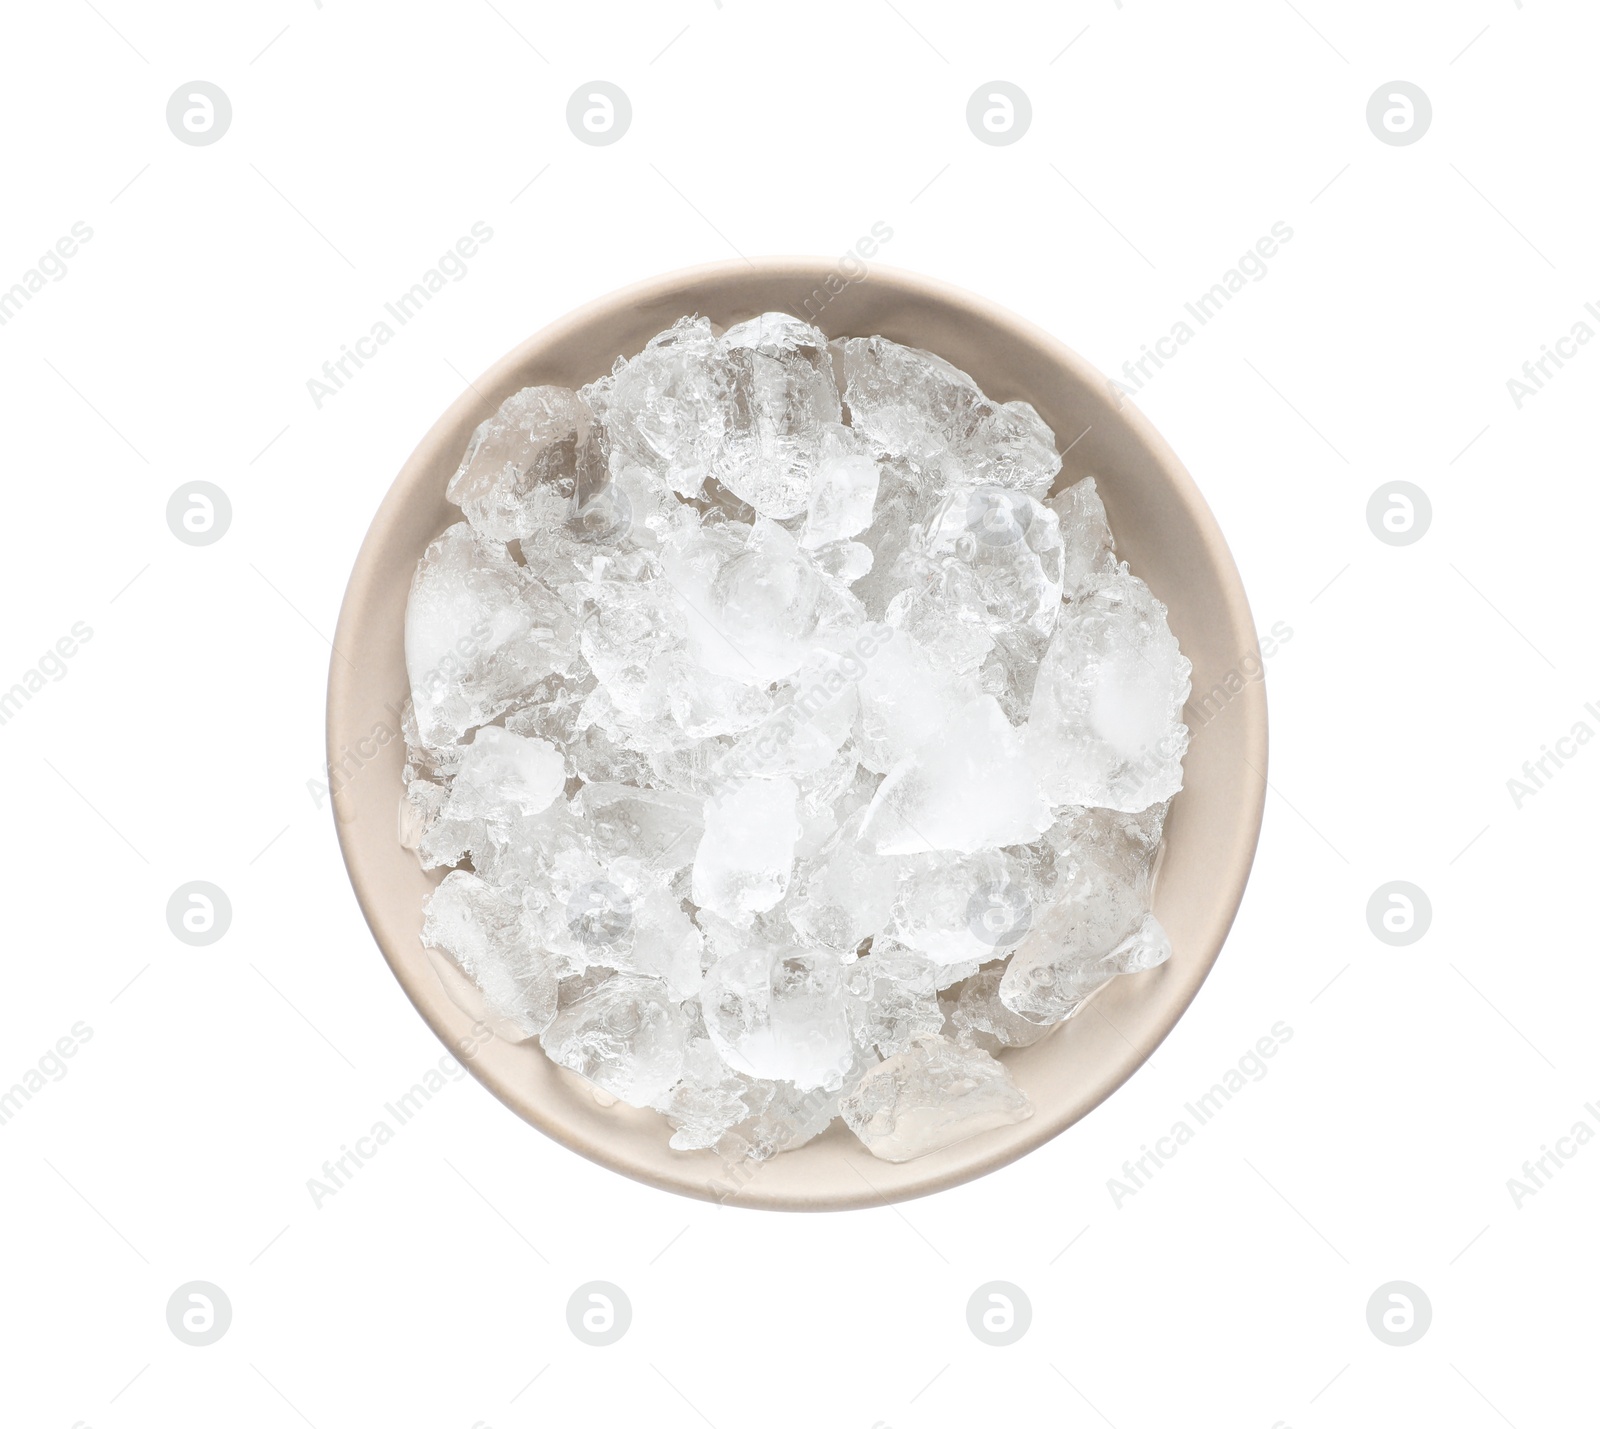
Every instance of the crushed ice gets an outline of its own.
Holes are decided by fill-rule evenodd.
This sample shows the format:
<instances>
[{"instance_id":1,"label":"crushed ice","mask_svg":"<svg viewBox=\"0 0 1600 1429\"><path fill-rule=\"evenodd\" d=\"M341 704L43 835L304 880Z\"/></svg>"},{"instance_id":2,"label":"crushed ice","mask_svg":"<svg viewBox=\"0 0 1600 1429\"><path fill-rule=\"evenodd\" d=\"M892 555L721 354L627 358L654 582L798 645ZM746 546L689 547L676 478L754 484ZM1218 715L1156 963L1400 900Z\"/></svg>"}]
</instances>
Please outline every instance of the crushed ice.
<instances>
[{"instance_id":1,"label":"crushed ice","mask_svg":"<svg viewBox=\"0 0 1600 1429\"><path fill-rule=\"evenodd\" d=\"M427 869L448 869L427 902L423 942L448 954L478 986L500 1023L612 1097L665 1114L675 1147L757 1160L804 1143L838 1118L877 1156L901 1162L1032 1114L999 1054L1038 1041L1114 976L1159 965L1171 949L1150 905L1166 805L1180 787L1190 669L1151 590L1119 560L1092 475L1050 496L1061 467L1054 434L1026 402L995 403L944 359L876 336L833 340L797 318L770 312L718 334L704 318L685 318L581 391L536 386L514 394L478 428L446 493L466 517L430 544L414 575L404 630L411 689L401 836Z\"/></svg>"}]
</instances>

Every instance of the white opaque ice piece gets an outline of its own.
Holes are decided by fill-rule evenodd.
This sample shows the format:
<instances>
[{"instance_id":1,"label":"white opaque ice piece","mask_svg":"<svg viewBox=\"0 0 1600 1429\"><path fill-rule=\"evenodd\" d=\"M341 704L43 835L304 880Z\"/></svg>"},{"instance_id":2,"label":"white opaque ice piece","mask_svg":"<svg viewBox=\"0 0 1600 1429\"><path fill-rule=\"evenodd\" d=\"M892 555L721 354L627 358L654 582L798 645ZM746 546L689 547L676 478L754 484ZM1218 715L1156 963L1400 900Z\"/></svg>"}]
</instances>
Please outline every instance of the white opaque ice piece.
<instances>
[{"instance_id":1,"label":"white opaque ice piece","mask_svg":"<svg viewBox=\"0 0 1600 1429\"><path fill-rule=\"evenodd\" d=\"M752 915L775 907L787 891L793 869L794 849L801 830L796 808L799 791L792 779L782 777L771 779L751 779L731 784L707 800L704 810L704 831L693 863L692 892L696 904L736 923L748 923Z\"/></svg>"},{"instance_id":2,"label":"white opaque ice piece","mask_svg":"<svg viewBox=\"0 0 1600 1429\"><path fill-rule=\"evenodd\" d=\"M492 817L501 812L507 815L530 815L540 813L562 794L566 780L564 759L559 749L547 740L522 736L493 725L478 729L466 747L458 772L451 785L447 816L466 819Z\"/></svg>"},{"instance_id":3,"label":"white opaque ice piece","mask_svg":"<svg viewBox=\"0 0 1600 1429\"><path fill-rule=\"evenodd\" d=\"M1010 725L991 697L979 697L945 710L940 736L904 756L891 767L869 806L861 837L880 854L906 854L931 851L969 852L1031 842L1054 821L1019 733Z\"/></svg>"}]
</instances>

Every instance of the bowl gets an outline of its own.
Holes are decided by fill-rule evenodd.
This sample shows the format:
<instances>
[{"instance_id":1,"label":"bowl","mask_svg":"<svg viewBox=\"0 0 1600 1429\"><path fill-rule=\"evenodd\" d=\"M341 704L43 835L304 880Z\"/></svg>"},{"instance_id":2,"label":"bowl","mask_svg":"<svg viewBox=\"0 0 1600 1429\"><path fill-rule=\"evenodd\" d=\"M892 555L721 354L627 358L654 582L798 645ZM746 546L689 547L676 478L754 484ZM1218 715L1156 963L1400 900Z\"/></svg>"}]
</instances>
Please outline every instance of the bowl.
<instances>
[{"instance_id":1,"label":"bowl","mask_svg":"<svg viewBox=\"0 0 1600 1429\"><path fill-rule=\"evenodd\" d=\"M848 278L838 260L772 258L707 265L669 274L613 293L557 321L499 360L441 416L403 467L379 509L358 554L339 619L329 683L327 737L337 834L356 896L383 956L420 1015L484 1086L532 1126L597 1163L658 1188L733 1206L824 1211L878 1205L936 1192L1003 1166L1066 1130L1116 1091L1176 1025L1218 956L1243 893L1259 834L1266 786L1266 704L1253 620L1230 552L1195 483L1160 436L1089 364L1030 323L978 297L919 275L875 266ZM1112 980L1079 1015L1031 1047L1006 1051L1004 1060L1035 1108L1032 1118L902 1164L877 1160L839 1121L812 1142L757 1165L728 1166L712 1152L674 1152L661 1115L613 1102L546 1058L535 1042L519 1044L494 1033L474 988L445 960L420 945L423 898L443 872L425 873L397 836L397 812L405 754L398 718L408 693L402 632L409 585L425 545L461 515L443 494L475 426L516 390L533 383L580 387L683 315L696 312L725 327L768 310L793 311L832 336L877 334L935 352L967 371L994 400L1027 399L1053 428L1066 455L1057 486L1094 474L1121 554L1168 607L1171 627L1194 668L1184 786L1171 806L1154 906L1175 951L1162 967Z\"/></svg>"}]
</instances>

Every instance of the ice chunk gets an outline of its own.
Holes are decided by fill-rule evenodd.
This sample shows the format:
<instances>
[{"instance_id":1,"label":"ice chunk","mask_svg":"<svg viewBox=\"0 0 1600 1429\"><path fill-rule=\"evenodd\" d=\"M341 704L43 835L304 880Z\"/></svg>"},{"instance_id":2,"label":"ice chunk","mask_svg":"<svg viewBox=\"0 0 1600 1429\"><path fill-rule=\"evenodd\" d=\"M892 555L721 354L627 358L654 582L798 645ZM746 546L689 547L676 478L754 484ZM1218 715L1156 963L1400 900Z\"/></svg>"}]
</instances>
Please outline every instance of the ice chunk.
<instances>
[{"instance_id":1,"label":"ice chunk","mask_svg":"<svg viewBox=\"0 0 1600 1429\"><path fill-rule=\"evenodd\" d=\"M914 537L937 500L927 500L918 489L913 469L904 461L881 462L879 488L872 524L860 534L860 541L872 551L872 568L857 579L852 591L862 602L869 619L882 620L892 600L912 582L913 570L903 561L913 543Z\"/></svg>"},{"instance_id":2,"label":"ice chunk","mask_svg":"<svg viewBox=\"0 0 1600 1429\"><path fill-rule=\"evenodd\" d=\"M935 989L931 985L902 981L892 960L868 955L846 968L846 979L853 996L848 1008L857 1042L886 1058L907 1051L916 1039L939 1034L946 1020Z\"/></svg>"},{"instance_id":3,"label":"ice chunk","mask_svg":"<svg viewBox=\"0 0 1600 1429\"><path fill-rule=\"evenodd\" d=\"M565 523L564 530L571 538L588 546L600 547L615 545L631 535L634 524L634 500L630 493L630 484L622 480L603 479L590 489L580 484L574 499L572 512Z\"/></svg>"},{"instance_id":4,"label":"ice chunk","mask_svg":"<svg viewBox=\"0 0 1600 1429\"><path fill-rule=\"evenodd\" d=\"M424 946L443 950L482 991L488 1008L529 1035L539 1034L556 1014L558 977L555 970L527 936L517 896L489 884L472 872L451 871L427 899L421 940Z\"/></svg>"},{"instance_id":5,"label":"ice chunk","mask_svg":"<svg viewBox=\"0 0 1600 1429\"><path fill-rule=\"evenodd\" d=\"M631 1106L647 1106L664 1094L680 1077L690 1028L687 1014L669 996L664 985L652 979L617 974L597 983L576 999L562 1006L541 1036L542 1046L549 1057Z\"/></svg>"},{"instance_id":6,"label":"ice chunk","mask_svg":"<svg viewBox=\"0 0 1600 1429\"><path fill-rule=\"evenodd\" d=\"M943 850L963 853L1030 842L1054 822L1020 737L991 697L976 697L936 712L943 715L941 739L928 742L901 759L888 771L868 810L862 829L862 838L881 855Z\"/></svg>"},{"instance_id":7,"label":"ice chunk","mask_svg":"<svg viewBox=\"0 0 1600 1429\"><path fill-rule=\"evenodd\" d=\"M994 644L977 673L978 687L995 698L1008 721L1017 727L1026 724L1044 645L1036 635L1021 629L999 631L994 638Z\"/></svg>"},{"instance_id":8,"label":"ice chunk","mask_svg":"<svg viewBox=\"0 0 1600 1429\"><path fill-rule=\"evenodd\" d=\"M561 798L537 815L462 822L441 820L423 850L442 863L448 855L447 842L453 834L462 841L476 871L502 887L520 891L531 936L553 957L563 958L567 975L587 965L581 948L569 934L567 904L576 888L603 878L605 867L594 857L588 832L567 801Z\"/></svg>"},{"instance_id":9,"label":"ice chunk","mask_svg":"<svg viewBox=\"0 0 1600 1429\"><path fill-rule=\"evenodd\" d=\"M1042 497L1061 467L1051 430L1027 402L996 404L986 397L968 375L931 353L874 337L840 339L833 344L844 372L844 397L852 426L885 455L938 464L945 480L973 486L991 483Z\"/></svg>"},{"instance_id":10,"label":"ice chunk","mask_svg":"<svg viewBox=\"0 0 1600 1429\"><path fill-rule=\"evenodd\" d=\"M586 699L572 742L567 750L575 776L587 782L612 782L636 784L652 784L657 782L650 752L627 744L607 719L603 720L595 707Z\"/></svg>"},{"instance_id":11,"label":"ice chunk","mask_svg":"<svg viewBox=\"0 0 1600 1429\"><path fill-rule=\"evenodd\" d=\"M1005 1047L1030 1046L1048 1034L1051 1028L1020 1016L1005 1005L1000 996L1000 988L1005 969L995 966L983 969L960 985L950 1003L950 1022L956 1041L964 1046L975 1046L994 1054Z\"/></svg>"},{"instance_id":12,"label":"ice chunk","mask_svg":"<svg viewBox=\"0 0 1600 1429\"><path fill-rule=\"evenodd\" d=\"M573 670L575 651L571 618L551 591L516 565L504 551L481 541L465 521L452 526L427 547L413 580L405 620L406 662L420 738L429 745L454 744L470 728L496 718L548 674Z\"/></svg>"},{"instance_id":13,"label":"ice chunk","mask_svg":"<svg viewBox=\"0 0 1600 1429\"><path fill-rule=\"evenodd\" d=\"M760 725L772 713L772 698L765 688L705 669L687 650L673 650L655 662L650 673L655 698L650 702L667 710L683 735L696 739L740 735ZM682 743L681 735L672 742Z\"/></svg>"},{"instance_id":14,"label":"ice chunk","mask_svg":"<svg viewBox=\"0 0 1600 1429\"><path fill-rule=\"evenodd\" d=\"M694 997L700 992L704 939L683 909L681 900L662 883L632 875L626 880L635 890L631 897L624 887L605 877L580 886L567 901L567 926L584 946L587 963L660 980L675 1002Z\"/></svg>"},{"instance_id":15,"label":"ice chunk","mask_svg":"<svg viewBox=\"0 0 1600 1429\"><path fill-rule=\"evenodd\" d=\"M994 634L1017 629L1045 641L1053 631L1062 598L1064 553L1057 514L1028 495L996 485L984 485L946 497L926 527L926 558L937 563L961 563L971 572L972 582L955 587L962 599L960 609L948 612L950 625L971 614L974 602Z\"/></svg>"},{"instance_id":16,"label":"ice chunk","mask_svg":"<svg viewBox=\"0 0 1600 1429\"><path fill-rule=\"evenodd\" d=\"M559 750L546 740L518 735L497 726L483 726L474 733L450 789L448 817L464 819L538 814L562 794L566 779L564 760Z\"/></svg>"},{"instance_id":17,"label":"ice chunk","mask_svg":"<svg viewBox=\"0 0 1600 1429\"><path fill-rule=\"evenodd\" d=\"M564 846L546 847L523 898L528 920L543 945L578 969L601 967L661 980L675 1001L694 997L699 989L705 940L683 907L683 874L662 866L673 861L671 846L660 827L633 840L619 833L616 822L628 805L619 798L593 816L584 802L587 789L573 805L582 809L572 820L580 837ZM654 858L641 858L654 847L661 850Z\"/></svg>"},{"instance_id":18,"label":"ice chunk","mask_svg":"<svg viewBox=\"0 0 1600 1429\"><path fill-rule=\"evenodd\" d=\"M418 726L415 702L408 695L402 706L400 728L406 748L406 764L402 772L402 781L418 777L436 781L448 781L458 767L462 751L461 746L452 744L434 745L423 740Z\"/></svg>"},{"instance_id":19,"label":"ice chunk","mask_svg":"<svg viewBox=\"0 0 1600 1429\"><path fill-rule=\"evenodd\" d=\"M837 339L832 346L839 357L844 381L844 399L853 429L886 455L928 461L948 449L958 449L971 439L992 406L968 376L934 354L877 337Z\"/></svg>"},{"instance_id":20,"label":"ice chunk","mask_svg":"<svg viewBox=\"0 0 1600 1429\"><path fill-rule=\"evenodd\" d=\"M707 1029L725 1063L749 1076L790 1082L801 1089L839 1086L855 1055L847 1011L848 998L837 953L758 946L719 959L707 972L702 999Z\"/></svg>"},{"instance_id":21,"label":"ice chunk","mask_svg":"<svg viewBox=\"0 0 1600 1429\"><path fill-rule=\"evenodd\" d=\"M1038 1023L1054 1023L1074 1014L1091 992L1121 973L1144 971L1168 959L1171 945L1151 910L1153 877L1166 810L1164 803L1131 815L1107 809L1077 810L1066 819L1070 840L1064 856L1069 868L1053 904L1036 916L1016 947L999 988L1000 999L1011 1011Z\"/></svg>"},{"instance_id":22,"label":"ice chunk","mask_svg":"<svg viewBox=\"0 0 1600 1429\"><path fill-rule=\"evenodd\" d=\"M667 873L691 863L704 829L701 801L673 790L635 787L618 783L590 782L577 795L577 806L602 860L629 859Z\"/></svg>"},{"instance_id":23,"label":"ice chunk","mask_svg":"<svg viewBox=\"0 0 1600 1429\"><path fill-rule=\"evenodd\" d=\"M719 771L729 743L726 738L698 740L686 747L677 747L653 751L650 756L650 772L647 782L697 796L702 800L721 790L723 781Z\"/></svg>"},{"instance_id":24,"label":"ice chunk","mask_svg":"<svg viewBox=\"0 0 1600 1429\"><path fill-rule=\"evenodd\" d=\"M831 542L810 552L817 568L832 579L848 586L865 576L872 570L874 558L871 549L863 543L845 540Z\"/></svg>"},{"instance_id":25,"label":"ice chunk","mask_svg":"<svg viewBox=\"0 0 1600 1429\"><path fill-rule=\"evenodd\" d=\"M860 659L823 649L814 650L798 671L778 689L770 715L734 743L722 762L721 771L728 776L801 776L817 774L833 762L852 731L858 707L855 680L859 678Z\"/></svg>"},{"instance_id":26,"label":"ice chunk","mask_svg":"<svg viewBox=\"0 0 1600 1429\"><path fill-rule=\"evenodd\" d=\"M1007 858L996 849L969 854L924 853L906 857L887 930L895 940L943 966L1005 957L1022 935L1032 918L1032 902L1026 890L1013 878Z\"/></svg>"},{"instance_id":27,"label":"ice chunk","mask_svg":"<svg viewBox=\"0 0 1600 1429\"><path fill-rule=\"evenodd\" d=\"M1061 459L1056 449L1054 432L1031 405L1023 400L1001 404L980 428L977 461L985 479L1007 488L1042 497L1060 471Z\"/></svg>"},{"instance_id":28,"label":"ice chunk","mask_svg":"<svg viewBox=\"0 0 1600 1429\"><path fill-rule=\"evenodd\" d=\"M424 838L437 821L448 797L448 788L421 777L414 777L407 783L401 796L398 822L400 844L410 850L419 850Z\"/></svg>"},{"instance_id":29,"label":"ice chunk","mask_svg":"<svg viewBox=\"0 0 1600 1429\"><path fill-rule=\"evenodd\" d=\"M1046 503L1057 515L1064 549L1063 584L1065 594L1070 598L1116 569L1113 540L1094 476L1089 475L1063 490Z\"/></svg>"},{"instance_id":30,"label":"ice chunk","mask_svg":"<svg viewBox=\"0 0 1600 1429\"><path fill-rule=\"evenodd\" d=\"M531 536L541 528L564 523L577 509L576 494L580 488L597 489L604 480L605 460L592 411L575 392L559 387L534 385L515 393L475 430L459 468L447 484L446 497L460 507L479 535L504 541Z\"/></svg>"},{"instance_id":31,"label":"ice chunk","mask_svg":"<svg viewBox=\"0 0 1600 1429\"><path fill-rule=\"evenodd\" d=\"M762 517L747 533L740 525L704 529L669 545L664 552L665 573L688 629L690 655L705 669L735 680L763 686L794 674L814 647L828 636L849 632L860 620L860 606L847 591L824 578L783 527Z\"/></svg>"},{"instance_id":32,"label":"ice chunk","mask_svg":"<svg viewBox=\"0 0 1600 1429\"><path fill-rule=\"evenodd\" d=\"M1067 604L1039 668L1026 733L1029 754L1046 795L1054 805L1094 805L1135 813L1171 796L1180 788L1189 735L1181 714L1190 692L1190 665L1167 626L1165 606L1126 567L1089 585L1078 598Z\"/></svg>"},{"instance_id":33,"label":"ice chunk","mask_svg":"<svg viewBox=\"0 0 1600 1429\"><path fill-rule=\"evenodd\" d=\"M583 658L616 709L631 717L641 720L665 712L662 687L653 678L656 662L684 643L685 626L655 581L598 579L575 587L579 599L578 640Z\"/></svg>"},{"instance_id":34,"label":"ice chunk","mask_svg":"<svg viewBox=\"0 0 1600 1429\"><path fill-rule=\"evenodd\" d=\"M613 462L610 483L590 499L600 505L600 511L615 510L618 520L626 517L626 530L621 533L641 549L656 550L667 537L699 524L695 508L680 501L665 478L658 472L619 457ZM568 526L588 527L593 520L585 515L586 508L581 508Z\"/></svg>"},{"instance_id":35,"label":"ice chunk","mask_svg":"<svg viewBox=\"0 0 1600 1429\"><path fill-rule=\"evenodd\" d=\"M578 722L584 700L594 687L594 680L585 669L577 678L552 675L532 686L526 696L527 702L506 713L503 724L509 732L550 742L562 752L564 766L569 777L577 772L571 749L578 737Z\"/></svg>"},{"instance_id":36,"label":"ice chunk","mask_svg":"<svg viewBox=\"0 0 1600 1429\"><path fill-rule=\"evenodd\" d=\"M819 456L813 470L805 525L799 542L804 549L813 550L863 532L872 522L879 483L878 463L869 451L858 447L849 429L837 426L824 431Z\"/></svg>"},{"instance_id":37,"label":"ice chunk","mask_svg":"<svg viewBox=\"0 0 1600 1429\"><path fill-rule=\"evenodd\" d=\"M978 959L948 963L929 958L926 954L897 942L886 934L874 939L871 955L875 966L905 985L923 991L939 992L956 985L977 973L980 963Z\"/></svg>"},{"instance_id":38,"label":"ice chunk","mask_svg":"<svg viewBox=\"0 0 1600 1429\"><path fill-rule=\"evenodd\" d=\"M1101 923L1087 901L1068 899L1051 906L1037 922L1035 940L1025 944L1013 958L1002 982L1001 1000L1019 1015L1046 1025L1070 1018L1090 995L1119 974L1147 971L1170 959L1172 949L1164 930L1152 912L1138 916L1124 936L1105 947L1103 941L1082 930L1085 923Z\"/></svg>"},{"instance_id":39,"label":"ice chunk","mask_svg":"<svg viewBox=\"0 0 1600 1429\"><path fill-rule=\"evenodd\" d=\"M579 394L601 418L615 462L642 467L662 477L675 490L688 498L698 494L727 435L727 384L720 346L705 318L684 318L651 340L632 361L619 360L609 376L580 390Z\"/></svg>"},{"instance_id":40,"label":"ice chunk","mask_svg":"<svg viewBox=\"0 0 1600 1429\"><path fill-rule=\"evenodd\" d=\"M1003 945L1008 949L1014 946L1031 915L1031 910L1042 908L1055 900L1058 888L1069 872L1066 851L1072 843L1074 827L1073 817L1080 811L1070 809L1057 812L1057 820L1039 840L1027 845L1011 846L1002 851L1005 862L1006 882L1016 889L1015 898L1025 903L1027 910Z\"/></svg>"},{"instance_id":41,"label":"ice chunk","mask_svg":"<svg viewBox=\"0 0 1600 1429\"><path fill-rule=\"evenodd\" d=\"M864 811L852 815L797 876L796 885L786 900L789 921L804 942L846 952L885 928L895 907L899 878L898 860L876 856L860 839Z\"/></svg>"},{"instance_id":42,"label":"ice chunk","mask_svg":"<svg viewBox=\"0 0 1600 1429\"><path fill-rule=\"evenodd\" d=\"M973 690L936 665L922 646L904 631L882 624L865 627L860 634L866 652L861 654L862 671L857 685L860 710L858 729L862 764L882 774L903 758L941 739L944 735L946 710L973 699Z\"/></svg>"},{"instance_id":43,"label":"ice chunk","mask_svg":"<svg viewBox=\"0 0 1600 1429\"><path fill-rule=\"evenodd\" d=\"M875 1157L900 1163L955 1144L980 1133L1020 1122L1032 1115L1032 1107L1001 1063L979 1048L965 1048L941 1037L926 1037L867 1073L841 1104L842 1117Z\"/></svg>"},{"instance_id":44,"label":"ice chunk","mask_svg":"<svg viewBox=\"0 0 1600 1429\"><path fill-rule=\"evenodd\" d=\"M669 1144L677 1150L703 1150L715 1147L730 1129L750 1116L752 1111L746 1094L757 1090L755 1082L727 1066L708 1037L701 1035L687 1042L681 1080L653 1103L675 1127ZM752 1100L764 1100L758 1093Z\"/></svg>"},{"instance_id":45,"label":"ice chunk","mask_svg":"<svg viewBox=\"0 0 1600 1429\"><path fill-rule=\"evenodd\" d=\"M789 1082L757 1082L756 1091L761 1097L760 1110L734 1128L716 1146L717 1153L729 1162L762 1162L781 1152L797 1149L821 1133L838 1115L841 1093L839 1088L799 1089ZM855 1067L844 1074L842 1086L854 1085ZM752 1093L746 1093L746 1101L753 1100Z\"/></svg>"},{"instance_id":46,"label":"ice chunk","mask_svg":"<svg viewBox=\"0 0 1600 1429\"><path fill-rule=\"evenodd\" d=\"M1053 822L1019 738L994 699L935 666L905 632L874 630L860 685L860 747L862 763L887 774L872 800L862 838L880 854L893 854L945 850L964 852L1030 841Z\"/></svg>"},{"instance_id":47,"label":"ice chunk","mask_svg":"<svg viewBox=\"0 0 1600 1429\"><path fill-rule=\"evenodd\" d=\"M885 612L885 622L905 633L932 663L955 674L968 674L978 669L993 648L995 641L977 578L969 566L959 561L917 561L904 563L913 581L890 600Z\"/></svg>"},{"instance_id":48,"label":"ice chunk","mask_svg":"<svg viewBox=\"0 0 1600 1429\"><path fill-rule=\"evenodd\" d=\"M832 381L827 338L818 328L786 312L774 309L729 327L723 334L722 342L727 351L755 353L775 361L797 361L811 372L828 370L830 388Z\"/></svg>"},{"instance_id":49,"label":"ice chunk","mask_svg":"<svg viewBox=\"0 0 1600 1429\"><path fill-rule=\"evenodd\" d=\"M470 854L481 873L499 863L498 853L510 843L527 837L528 827L541 827L547 822L529 818L548 809L562 794L566 779L563 755L546 741L522 737L494 725L480 728L463 750L459 768L435 817L428 822L419 839L419 856L425 868L455 864Z\"/></svg>"},{"instance_id":50,"label":"ice chunk","mask_svg":"<svg viewBox=\"0 0 1600 1429\"><path fill-rule=\"evenodd\" d=\"M838 427L841 410L826 339L817 329L787 314L773 311L730 328L722 338L728 411L726 442L712 464L712 474L728 489L762 515L781 521L805 511L826 432Z\"/></svg>"},{"instance_id":51,"label":"ice chunk","mask_svg":"<svg viewBox=\"0 0 1600 1429\"><path fill-rule=\"evenodd\" d=\"M752 914L774 908L787 891L793 868L794 847L801 830L796 814L797 788L792 779L781 778L734 781L707 800L704 811L704 831L693 865L692 891L695 903L735 923L748 923Z\"/></svg>"},{"instance_id":52,"label":"ice chunk","mask_svg":"<svg viewBox=\"0 0 1600 1429\"><path fill-rule=\"evenodd\" d=\"M816 858L845 822L868 804L876 778L860 769L852 745L846 744L826 767L797 780L800 797L796 808L803 829L795 850L797 862Z\"/></svg>"}]
</instances>

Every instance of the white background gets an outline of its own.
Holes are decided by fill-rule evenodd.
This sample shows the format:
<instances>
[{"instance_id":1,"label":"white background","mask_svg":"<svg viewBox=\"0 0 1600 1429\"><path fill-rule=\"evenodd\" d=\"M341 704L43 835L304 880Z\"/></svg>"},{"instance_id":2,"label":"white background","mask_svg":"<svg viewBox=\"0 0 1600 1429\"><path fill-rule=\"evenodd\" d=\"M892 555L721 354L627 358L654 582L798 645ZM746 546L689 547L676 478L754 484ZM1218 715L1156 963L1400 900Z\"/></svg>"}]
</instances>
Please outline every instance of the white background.
<instances>
[{"instance_id":1,"label":"white background","mask_svg":"<svg viewBox=\"0 0 1600 1429\"><path fill-rule=\"evenodd\" d=\"M1598 1143L1517 1208L1505 1183L1600 1098L1592 925L1594 744L1518 810L1505 782L1600 700L1592 633L1596 350L1587 348L1519 411L1505 383L1599 301L1593 83L1600 18L1576 0L985 3L655 4L62 3L6 8L0 116L8 136L0 288L82 220L95 236L0 333L8 512L0 686L10 686L79 620L94 636L5 726L9 960L0 1027L6 1086L81 1020L94 1035L0 1133L5 1222L0 1419L25 1426L735 1424L948 1426L1042 1417L1074 1427L1592 1423ZM442 1052L385 969L348 890L327 809L315 806L329 637L357 545L395 470L463 383L548 320L627 281L733 254L841 253L880 219L895 230L880 259L964 285L1027 315L1109 372L1134 357L1279 220L1294 239L1137 399L1192 469L1233 548L1259 623L1294 630L1269 665L1273 783L1255 875L1219 966L1176 1032L1122 1092L1056 1142L981 1182L899 1208L814 1218L721 1210L635 1186L544 1141L469 1079L455 1084L318 1209L305 1184ZM479 219L495 236L450 287L320 411L305 383ZM1146 1189L1116 1208L1105 1183L1280 1019L1294 1040ZM614 147L584 147L565 127L567 96L597 77L630 94L634 125ZM598 1278L626 1289L635 1321L613 1348L581 1345L564 1321L570 1291ZM1014 1348L981 1345L964 1320L971 1290L999 1278L1027 1291L1034 1325ZM1033 128L1009 148L980 145L964 123L969 95L999 77L1030 94ZM164 122L169 94L200 77L231 96L233 127L212 147L180 145ZM167 931L167 897L193 878L225 888L234 923L216 946L188 948ZM1412 147L1380 144L1364 120L1369 94L1400 77L1432 97L1433 127ZM228 492L234 522L216 546L184 546L166 528L168 495L197 478ZM1367 929L1367 897L1392 878L1426 889L1433 925L1411 948L1388 948ZM207 1349L180 1344L164 1320L171 1291L199 1278L227 1291L232 1329ZM1426 537L1395 549L1367 529L1367 497L1391 478L1420 484L1434 507ZM1367 1297L1397 1278L1423 1287L1434 1323L1413 1347L1385 1346L1366 1327Z\"/></svg>"}]
</instances>

